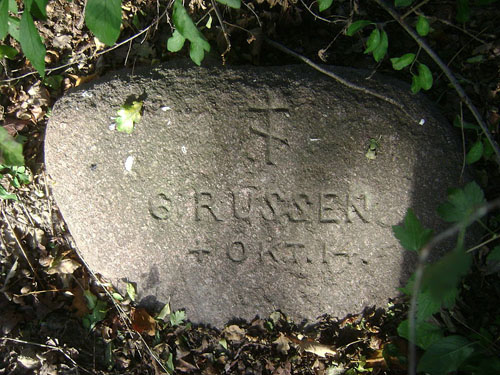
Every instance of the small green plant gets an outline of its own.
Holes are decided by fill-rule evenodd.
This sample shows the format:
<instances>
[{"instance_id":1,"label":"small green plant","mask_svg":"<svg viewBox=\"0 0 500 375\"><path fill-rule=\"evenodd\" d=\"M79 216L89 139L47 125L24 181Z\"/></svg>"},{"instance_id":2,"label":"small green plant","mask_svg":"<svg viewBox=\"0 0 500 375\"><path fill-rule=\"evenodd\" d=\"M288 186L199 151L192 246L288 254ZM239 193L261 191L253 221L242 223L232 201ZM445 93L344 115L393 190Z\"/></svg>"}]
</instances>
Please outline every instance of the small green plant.
<instances>
[{"instance_id":1,"label":"small green plant","mask_svg":"<svg viewBox=\"0 0 500 375\"><path fill-rule=\"evenodd\" d=\"M0 127L0 162L4 162L0 164L0 179L6 176L10 176L10 185L17 188L24 184L28 184L30 181L30 177L27 170L24 165L23 148L22 144L12 137L8 133L3 127ZM0 199L6 199L17 200L17 196L15 194L9 193L5 187L0 184Z\"/></svg>"},{"instance_id":2,"label":"small green plant","mask_svg":"<svg viewBox=\"0 0 500 375\"><path fill-rule=\"evenodd\" d=\"M117 112L118 116L116 119L116 130L130 134L134 131L134 124L141 120L141 113L143 102L134 101L130 104L123 104Z\"/></svg>"},{"instance_id":3,"label":"small green plant","mask_svg":"<svg viewBox=\"0 0 500 375\"><path fill-rule=\"evenodd\" d=\"M94 328L97 323L105 319L108 310L108 306L106 302L100 300L89 290L84 290L84 296L90 313L83 317L82 323L84 327L90 331Z\"/></svg>"},{"instance_id":4,"label":"small green plant","mask_svg":"<svg viewBox=\"0 0 500 375\"><path fill-rule=\"evenodd\" d=\"M446 222L459 224L461 228L458 235L456 247L434 263L426 266L423 273L422 286L417 295L417 310L415 324L416 335L414 344L421 348L424 352L419 361L417 371L433 375L444 375L460 370L475 374L498 373L500 369L500 361L491 350L495 338L485 330L479 339L475 333L465 336L455 334L451 335L431 317L442 309L451 309L455 306L461 280L469 272L472 262L472 255L465 250L465 232L476 209L485 203L484 194L476 182L468 183L463 189L450 189L447 202L438 207L438 213ZM413 211L409 209L402 226L392 226L395 236L406 250L419 253L431 239L432 231L423 227ZM398 326L398 333L402 338L410 339L409 320L405 320ZM412 296L415 276L412 276L403 291L407 295ZM489 256L500 258L500 247L496 247Z\"/></svg>"}]
</instances>

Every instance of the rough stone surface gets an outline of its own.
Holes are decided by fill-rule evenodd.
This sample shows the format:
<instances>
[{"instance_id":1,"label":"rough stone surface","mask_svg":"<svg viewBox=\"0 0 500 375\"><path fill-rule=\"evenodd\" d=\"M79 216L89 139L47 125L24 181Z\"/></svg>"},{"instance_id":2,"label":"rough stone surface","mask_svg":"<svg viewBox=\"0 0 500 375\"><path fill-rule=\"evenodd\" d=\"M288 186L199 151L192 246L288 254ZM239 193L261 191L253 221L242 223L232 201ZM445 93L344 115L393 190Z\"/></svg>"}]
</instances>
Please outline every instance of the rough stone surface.
<instances>
[{"instance_id":1,"label":"rough stone surface","mask_svg":"<svg viewBox=\"0 0 500 375\"><path fill-rule=\"evenodd\" d=\"M410 93L407 86L391 81L364 80L365 73L335 68L344 77L401 101L414 117L427 119L423 127L386 102L345 87L305 66L270 68L156 68L149 71L121 72L69 93L55 105L46 134L46 168L52 180L54 197L80 250L90 267L122 289L126 280L137 283L139 300L163 302L170 300L173 309L185 308L191 321L221 326L232 318L252 319L258 313L262 318L277 308L300 321L327 313L340 317L373 305L384 306L410 274L414 259L398 245L390 226L401 223L408 207L412 207L427 226L440 225L434 213L448 188L459 185L460 167L457 145L447 124L433 112L428 101ZM121 104L142 95L144 115L131 135L120 133L110 127ZM366 157L371 138L379 143L375 160Z\"/></svg>"}]
</instances>

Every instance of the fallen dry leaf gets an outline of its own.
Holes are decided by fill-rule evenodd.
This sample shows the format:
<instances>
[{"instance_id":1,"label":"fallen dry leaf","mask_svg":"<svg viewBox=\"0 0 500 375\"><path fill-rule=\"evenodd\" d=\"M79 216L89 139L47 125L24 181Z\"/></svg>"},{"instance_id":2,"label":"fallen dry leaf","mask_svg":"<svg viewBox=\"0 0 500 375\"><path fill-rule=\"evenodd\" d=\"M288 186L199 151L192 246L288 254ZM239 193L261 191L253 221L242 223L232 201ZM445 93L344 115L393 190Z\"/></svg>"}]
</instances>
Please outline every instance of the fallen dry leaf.
<instances>
[{"instance_id":1,"label":"fallen dry leaf","mask_svg":"<svg viewBox=\"0 0 500 375\"><path fill-rule=\"evenodd\" d=\"M280 333L280 336L272 343L277 345L277 351L284 355L287 355L290 348L290 340L282 333Z\"/></svg>"},{"instance_id":2,"label":"fallen dry leaf","mask_svg":"<svg viewBox=\"0 0 500 375\"><path fill-rule=\"evenodd\" d=\"M52 263L50 267L47 271L48 274L54 274L58 273L63 274L73 274L73 272L81 266L78 262L70 258L66 258L59 261L61 262Z\"/></svg>"},{"instance_id":3,"label":"fallen dry leaf","mask_svg":"<svg viewBox=\"0 0 500 375\"><path fill-rule=\"evenodd\" d=\"M330 355L334 356L338 353L331 347L327 345L322 344L310 339L306 339L300 340L294 337L290 336L288 338L295 344L296 344L303 350L307 352L312 353L319 356L324 358L326 355Z\"/></svg>"},{"instance_id":4,"label":"fallen dry leaf","mask_svg":"<svg viewBox=\"0 0 500 375\"><path fill-rule=\"evenodd\" d=\"M143 308L139 308L132 311L131 317L132 323L132 328L139 333L144 332L151 336L154 336L156 332L156 322L154 318Z\"/></svg>"},{"instance_id":5,"label":"fallen dry leaf","mask_svg":"<svg viewBox=\"0 0 500 375\"><path fill-rule=\"evenodd\" d=\"M223 332L227 340L232 341L240 341L245 337L246 331L238 326L236 325L231 325L227 327L226 327Z\"/></svg>"}]
</instances>

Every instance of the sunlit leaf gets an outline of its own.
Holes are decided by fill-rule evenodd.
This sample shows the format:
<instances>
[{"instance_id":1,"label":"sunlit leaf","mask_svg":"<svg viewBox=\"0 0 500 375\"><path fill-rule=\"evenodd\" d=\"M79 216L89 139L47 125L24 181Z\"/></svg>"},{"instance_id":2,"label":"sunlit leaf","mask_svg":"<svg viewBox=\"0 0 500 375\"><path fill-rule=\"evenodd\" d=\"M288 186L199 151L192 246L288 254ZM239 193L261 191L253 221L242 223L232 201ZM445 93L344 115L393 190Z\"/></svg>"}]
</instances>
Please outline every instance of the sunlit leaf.
<instances>
[{"instance_id":1,"label":"sunlit leaf","mask_svg":"<svg viewBox=\"0 0 500 375\"><path fill-rule=\"evenodd\" d=\"M129 134L133 132L134 128L134 123L138 122L141 118L142 102L134 101L130 104L126 104L121 106L117 113L118 115L116 122L116 129L119 131L124 132Z\"/></svg>"},{"instance_id":2,"label":"sunlit leaf","mask_svg":"<svg viewBox=\"0 0 500 375\"><path fill-rule=\"evenodd\" d=\"M432 236L433 231L429 229L424 228L420 223L418 219L411 208L409 208L405 217L403 226L393 226L392 228L396 238L400 241L401 245L407 250L412 251L418 251L429 241Z\"/></svg>"},{"instance_id":3,"label":"sunlit leaf","mask_svg":"<svg viewBox=\"0 0 500 375\"><path fill-rule=\"evenodd\" d=\"M9 15L8 20L8 32L15 40L19 42L20 28L20 19Z\"/></svg>"},{"instance_id":4,"label":"sunlit leaf","mask_svg":"<svg viewBox=\"0 0 500 375\"><path fill-rule=\"evenodd\" d=\"M354 22L347 28L346 33L347 36L351 36L355 34L358 31L362 29L366 26L372 24L372 22L367 20L359 20Z\"/></svg>"},{"instance_id":5,"label":"sunlit leaf","mask_svg":"<svg viewBox=\"0 0 500 375\"><path fill-rule=\"evenodd\" d=\"M168 303L166 303L163 307L159 314L158 313L157 319L160 320L165 320L165 318L171 314L170 304Z\"/></svg>"},{"instance_id":6,"label":"sunlit leaf","mask_svg":"<svg viewBox=\"0 0 500 375\"><path fill-rule=\"evenodd\" d=\"M170 314L170 322L172 326L176 326L182 324L186 317L185 312L186 311L180 310L179 310Z\"/></svg>"},{"instance_id":7,"label":"sunlit leaf","mask_svg":"<svg viewBox=\"0 0 500 375\"><path fill-rule=\"evenodd\" d=\"M138 308L132 311L131 317L132 323L132 327L136 332L141 333L146 333L151 336L154 336L156 332L156 322L154 318L143 308Z\"/></svg>"},{"instance_id":8,"label":"sunlit leaf","mask_svg":"<svg viewBox=\"0 0 500 375\"><path fill-rule=\"evenodd\" d=\"M4 128L0 126L0 160L3 160L3 164L11 166L19 166L24 165L23 146L14 139Z\"/></svg>"},{"instance_id":9,"label":"sunlit leaf","mask_svg":"<svg viewBox=\"0 0 500 375\"><path fill-rule=\"evenodd\" d=\"M126 286L126 290L127 294L131 301L135 301L136 296L136 292L135 287L132 283L127 283Z\"/></svg>"},{"instance_id":10,"label":"sunlit leaf","mask_svg":"<svg viewBox=\"0 0 500 375\"><path fill-rule=\"evenodd\" d=\"M167 47L168 51L173 52L177 52L182 49L186 39L182 36L178 30L174 30L172 37L169 38L167 42Z\"/></svg>"},{"instance_id":11,"label":"sunlit leaf","mask_svg":"<svg viewBox=\"0 0 500 375\"><path fill-rule=\"evenodd\" d=\"M6 36L8 32L8 0L0 0L0 40L3 40Z\"/></svg>"},{"instance_id":12,"label":"sunlit leaf","mask_svg":"<svg viewBox=\"0 0 500 375\"><path fill-rule=\"evenodd\" d=\"M19 40L23 52L41 76L43 78L45 74L45 58L46 50L37 29L29 12L23 12L20 22L19 29L20 27Z\"/></svg>"},{"instance_id":13,"label":"sunlit leaf","mask_svg":"<svg viewBox=\"0 0 500 375\"><path fill-rule=\"evenodd\" d=\"M397 58L391 58L390 60L394 69L397 70L401 70L412 63L413 62L415 58L415 54L413 53L409 53Z\"/></svg>"},{"instance_id":14,"label":"sunlit leaf","mask_svg":"<svg viewBox=\"0 0 500 375\"><path fill-rule=\"evenodd\" d=\"M120 33L121 19L121 0L88 0L86 4L85 13L85 23L88 27L102 43L110 46L114 45L118 38Z\"/></svg>"},{"instance_id":15,"label":"sunlit leaf","mask_svg":"<svg viewBox=\"0 0 500 375\"><path fill-rule=\"evenodd\" d=\"M14 194L9 193L0 183L0 199L11 200L18 200L17 196Z\"/></svg>"}]
</instances>

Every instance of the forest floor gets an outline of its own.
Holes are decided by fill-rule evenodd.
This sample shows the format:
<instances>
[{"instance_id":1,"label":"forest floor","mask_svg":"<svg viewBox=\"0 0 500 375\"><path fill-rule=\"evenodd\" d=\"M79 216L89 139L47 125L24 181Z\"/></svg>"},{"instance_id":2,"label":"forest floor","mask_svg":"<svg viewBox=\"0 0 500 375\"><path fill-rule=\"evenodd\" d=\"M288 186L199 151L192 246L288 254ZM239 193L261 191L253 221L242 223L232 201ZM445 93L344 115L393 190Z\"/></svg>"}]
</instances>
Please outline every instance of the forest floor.
<instances>
[{"instance_id":1,"label":"forest floor","mask_svg":"<svg viewBox=\"0 0 500 375\"><path fill-rule=\"evenodd\" d=\"M167 3L142 0L124 0L122 29L118 45L108 48L95 39L84 24L84 0L53 0L47 4L47 20L35 22L47 48L46 62L48 75L43 81L21 53L11 59L3 58L0 70L0 120L11 135L23 137L26 164L29 183L13 188L11 176L6 176L1 184L18 199L1 199L0 242L0 374L160 374L164 373L239 374L402 374L407 372L407 342L397 335L397 326L406 316L408 308L406 299L388 301L386 308L340 318L323 315L315 325L304 326L290 320L279 312L244 323L229 325L222 330L192 325L182 312L155 312L135 307L132 291L120 301L110 298L103 287L82 264L51 194L44 168L43 149L44 131L54 102L68 90L113 70L151 65L188 56L187 48L176 54L167 51L166 44L172 33L169 17L163 16ZM310 1L259 0L244 3L239 11L219 5L232 48L223 56L227 65L273 65L296 64L301 62L254 37L260 34L277 41L317 63L363 68L374 74L384 73L411 83L411 76L407 70L395 71L387 57L378 63L365 50L369 31L346 37L345 30L353 20L369 19L383 25L389 36L389 56L394 57L419 50L418 46L388 14L374 2L335 1L329 10L319 13L317 4ZM453 72L483 116L495 139L500 142L500 5L496 4L470 6L467 22L457 22L457 1L426 1L405 19L413 26L419 12L430 19L431 32L427 37L428 43ZM492 330L498 342L500 329L500 287L498 270L485 263L485 257L496 242L475 250L473 270L463 283L458 303L452 311L443 311L435 320L453 332ZM420 51L419 59L430 67L434 77L434 87L425 94L437 104L451 124L461 112L468 123L474 120L446 78L425 52ZM227 44L211 3L203 0L191 0L189 8L212 47L211 57L221 60ZM474 176L490 201L500 196L500 174L493 157L486 156L474 164ZM464 155L480 137L480 132L474 129L464 131ZM494 232L500 231L500 214L492 211L486 221ZM20 50L20 45L8 36L3 43Z\"/></svg>"}]
</instances>

